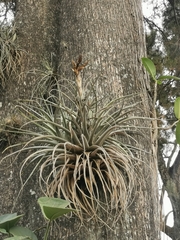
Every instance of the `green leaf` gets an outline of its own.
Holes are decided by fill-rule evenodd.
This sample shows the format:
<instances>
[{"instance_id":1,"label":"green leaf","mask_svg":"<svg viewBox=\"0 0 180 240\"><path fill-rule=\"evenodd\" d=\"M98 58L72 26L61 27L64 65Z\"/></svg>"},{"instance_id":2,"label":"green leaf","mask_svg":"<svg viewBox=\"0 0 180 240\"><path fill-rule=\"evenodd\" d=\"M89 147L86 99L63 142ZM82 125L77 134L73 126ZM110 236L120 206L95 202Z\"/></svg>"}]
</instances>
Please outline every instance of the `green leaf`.
<instances>
[{"instance_id":1,"label":"green leaf","mask_svg":"<svg viewBox=\"0 0 180 240\"><path fill-rule=\"evenodd\" d=\"M180 119L180 97L177 97L174 104L174 112L177 119Z\"/></svg>"},{"instance_id":2,"label":"green leaf","mask_svg":"<svg viewBox=\"0 0 180 240\"><path fill-rule=\"evenodd\" d=\"M176 141L179 145L180 143L180 122L178 122L176 126Z\"/></svg>"},{"instance_id":3,"label":"green leaf","mask_svg":"<svg viewBox=\"0 0 180 240\"><path fill-rule=\"evenodd\" d=\"M156 77L156 68L153 62L148 58L142 58L142 63L143 65L149 73L152 78L156 81L155 75Z\"/></svg>"},{"instance_id":4,"label":"green leaf","mask_svg":"<svg viewBox=\"0 0 180 240\"><path fill-rule=\"evenodd\" d=\"M70 203L69 201L57 198L43 197L42 197L38 199L38 202L41 208L41 210L45 218L51 221L54 220L59 217L63 215L72 211L75 211L75 209L66 208L69 204Z\"/></svg>"},{"instance_id":5,"label":"green leaf","mask_svg":"<svg viewBox=\"0 0 180 240\"><path fill-rule=\"evenodd\" d=\"M156 80L157 84L161 85L162 84L162 80Z\"/></svg>"},{"instance_id":6,"label":"green leaf","mask_svg":"<svg viewBox=\"0 0 180 240\"><path fill-rule=\"evenodd\" d=\"M168 75L166 76L162 76L158 77L157 81L158 80L162 80L171 79L180 80L180 78L176 77L177 76Z\"/></svg>"},{"instance_id":7,"label":"green leaf","mask_svg":"<svg viewBox=\"0 0 180 240\"><path fill-rule=\"evenodd\" d=\"M8 234L8 232L4 229L0 228L0 232L4 234Z\"/></svg>"},{"instance_id":8,"label":"green leaf","mask_svg":"<svg viewBox=\"0 0 180 240\"><path fill-rule=\"evenodd\" d=\"M28 237L18 236L13 236L15 237L6 238L6 240L32 240Z\"/></svg>"},{"instance_id":9,"label":"green leaf","mask_svg":"<svg viewBox=\"0 0 180 240\"><path fill-rule=\"evenodd\" d=\"M10 232L14 237L17 236L25 237L32 240L38 240L36 236L30 229L24 227L18 226L16 226L12 228L9 230L9 234Z\"/></svg>"},{"instance_id":10,"label":"green leaf","mask_svg":"<svg viewBox=\"0 0 180 240\"><path fill-rule=\"evenodd\" d=\"M14 214L9 214L1 215L0 218L0 227L1 229L5 229L8 233L9 231L9 229L14 226L23 215L18 215L17 217L17 213L12 213Z\"/></svg>"}]
</instances>

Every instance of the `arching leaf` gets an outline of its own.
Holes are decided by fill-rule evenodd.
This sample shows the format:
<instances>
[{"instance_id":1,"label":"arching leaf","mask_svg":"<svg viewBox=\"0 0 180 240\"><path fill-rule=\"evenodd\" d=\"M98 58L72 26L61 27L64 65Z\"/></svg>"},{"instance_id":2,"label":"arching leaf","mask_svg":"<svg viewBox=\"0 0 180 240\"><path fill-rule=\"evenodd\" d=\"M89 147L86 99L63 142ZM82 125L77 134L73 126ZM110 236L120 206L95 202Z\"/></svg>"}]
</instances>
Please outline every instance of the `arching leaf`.
<instances>
[{"instance_id":1,"label":"arching leaf","mask_svg":"<svg viewBox=\"0 0 180 240\"><path fill-rule=\"evenodd\" d=\"M142 63L143 65L146 69L150 75L153 79L154 80L156 81L156 77L155 79L156 73L156 68L153 62L148 58L142 58Z\"/></svg>"},{"instance_id":2,"label":"arching leaf","mask_svg":"<svg viewBox=\"0 0 180 240\"><path fill-rule=\"evenodd\" d=\"M180 78L177 77L172 75L168 75L166 76L162 76L158 77L157 81L158 80L164 80L171 79L180 80Z\"/></svg>"}]
</instances>

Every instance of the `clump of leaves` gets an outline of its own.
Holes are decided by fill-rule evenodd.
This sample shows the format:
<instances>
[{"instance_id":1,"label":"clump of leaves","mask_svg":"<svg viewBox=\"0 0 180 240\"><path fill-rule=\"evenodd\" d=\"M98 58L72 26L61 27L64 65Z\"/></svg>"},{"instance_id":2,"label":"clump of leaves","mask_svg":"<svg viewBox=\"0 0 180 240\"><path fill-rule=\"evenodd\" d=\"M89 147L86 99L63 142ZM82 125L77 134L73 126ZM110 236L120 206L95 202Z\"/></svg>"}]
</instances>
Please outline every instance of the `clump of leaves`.
<instances>
[{"instance_id":1,"label":"clump of leaves","mask_svg":"<svg viewBox=\"0 0 180 240\"><path fill-rule=\"evenodd\" d=\"M13 77L17 75L17 69L19 65L20 67L21 56L22 50L21 52L18 48L16 40L17 38L16 32L16 28L13 26L1 26L0 29L0 84L2 88L5 88L7 81Z\"/></svg>"},{"instance_id":2,"label":"clump of leaves","mask_svg":"<svg viewBox=\"0 0 180 240\"><path fill-rule=\"evenodd\" d=\"M61 199L50 198L46 197L42 197L38 199L38 202L41 208L41 211L43 215L47 222L47 225L43 240L47 240L48 239L49 233L50 228L53 221L62 216L72 211L74 211L74 209L67 208L68 204L69 206L69 201ZM37 240L37 236L34 233L34 232L29 229L25 227L19 226L17 226L17 223L23 215L17 215L17 213L12 213L14 214L9 214L1 215L0 218L0 232L7 235L12 236L5 239L12 240Z\"/></svg>"},{"instance_id":3,"label":"clump of leaves","mask_svg":"<svg viewBox=\"0 0 180 240\"><path fill-rule=\"evenodd\" d=\"M101 220L100 213L103 211L109 218L112 217L116 221L127 208L130 203L131 194L136 184L134 181L136 172L136 154L138 149L133 148L132 143L137 144L136 140L133 138L134 122L137 118L132 113L138 103L129 105L126 104L133 95L109 100L99 96L95 89L95 84L89 82L83 95L82 99L78 94L77 86L73 82L64 80L63 86L57 82L56 87L51 91L46 99L42 97L32 99L26 102L22 102L18 108L21 113L27 120L26 124L21 129L22 134L29 135L31 140L26 141L18 152L13 152L19 154L23 151L30 151L30 155L25 159L20 171L22 183L25 184L36 170L40 170L40 185L45 194L49 196L67 199L77 211L76 213L82 221L87 216L96 220ZM28 165L34 163L34 168L27 180L23 181L23 172Z\"/></svg>"}]
</instances>

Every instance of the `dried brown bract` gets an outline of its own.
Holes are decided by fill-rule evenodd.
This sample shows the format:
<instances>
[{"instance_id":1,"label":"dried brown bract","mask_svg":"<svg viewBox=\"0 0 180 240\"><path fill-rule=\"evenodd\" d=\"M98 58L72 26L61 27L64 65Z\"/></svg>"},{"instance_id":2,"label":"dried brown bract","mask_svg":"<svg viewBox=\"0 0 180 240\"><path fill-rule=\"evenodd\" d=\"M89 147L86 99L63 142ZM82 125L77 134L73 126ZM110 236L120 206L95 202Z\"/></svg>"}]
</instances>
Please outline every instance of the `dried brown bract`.
<instances>
[{"instance_id":1,"label":"dried brown bract","mask_svg":"<svg viewBox=\"0 0 180 240\"><path fill-rule=\"evenodd\" d=\"M73 59L72 62L72 66L73 68L72 69L76 76L78 76L81 70L82 70L87 66L88 62L84 62L86 63L82 64L82 55L79 55L79 57L76 61L76 63Z\"/></svg>"}]
</instances>

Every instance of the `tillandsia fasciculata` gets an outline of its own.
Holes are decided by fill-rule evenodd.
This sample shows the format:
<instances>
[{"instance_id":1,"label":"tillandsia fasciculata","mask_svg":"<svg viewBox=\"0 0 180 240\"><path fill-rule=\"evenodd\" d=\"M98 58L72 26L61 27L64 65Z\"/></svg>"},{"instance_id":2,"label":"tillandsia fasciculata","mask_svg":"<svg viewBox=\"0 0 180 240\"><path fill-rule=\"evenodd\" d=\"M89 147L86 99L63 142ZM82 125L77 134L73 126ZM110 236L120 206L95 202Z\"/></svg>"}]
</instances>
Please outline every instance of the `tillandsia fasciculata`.
<instances>
[{"instance_id":1,"label":"tillandsia fasciculata","mask_svg":"<svg viewBox=\"0 0 180 240\"><path fill-rule=\"evenodd\" d=\"M133 123L138 119L146 119L142 117L136 117L132 112L137 108L138 102L128 104L128 100L132 99L134 95L125 96L112 99L101 97L96 88L96 80L83 84L80 72L86 67L87 63L82 64L82 56L80 55L77 61L72 61L73 70L75 74L75 81L72 81L63 79L63 86L59 76L56 76L56 87L49 92L49 97L45 98L41 95L28 101L21 102L17 108L26 122L18 131L27 136L26 140L18 151L12 153L11 155L16 154L16 158L24 151L30 152L23 162L20 171L21 179L23 186L30 180L34 172L39 171L40 185L44 194L53 197L63 198L69 201L71 206L77 210L75 214L83 221L86 217L108 224L108 218L116 222L127 209L130 204L134 195L138 177L137 171L137 166L139 161L137 152L142 151L132 133L136 134L140 134L141 130ZM23 172L28 164L34 164L33 170L26 180L23 179ZM102 211L107 217L106 223L102 220ZM131 195L133 191L133 197Z\"/></svg>"}]
</instances>

